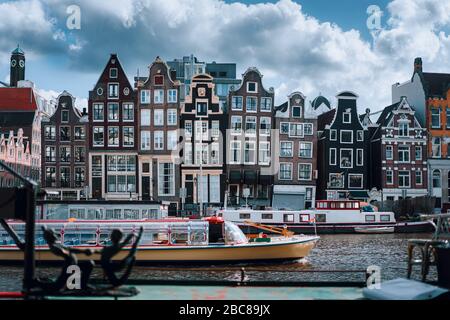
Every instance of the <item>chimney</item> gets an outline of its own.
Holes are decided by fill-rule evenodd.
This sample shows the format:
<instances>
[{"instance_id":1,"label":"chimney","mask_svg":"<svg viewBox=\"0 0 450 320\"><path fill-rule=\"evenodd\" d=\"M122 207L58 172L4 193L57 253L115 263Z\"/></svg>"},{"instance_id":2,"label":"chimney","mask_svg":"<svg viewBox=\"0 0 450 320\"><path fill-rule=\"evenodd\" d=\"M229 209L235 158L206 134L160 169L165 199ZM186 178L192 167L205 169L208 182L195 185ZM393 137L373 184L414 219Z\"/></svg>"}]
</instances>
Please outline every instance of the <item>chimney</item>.
<instances>
[{"instance_id":1,"label":"chimney","mask_svg":"<svg viewBox=\"0 0 450 320\"><path fill-rule=\"evenodd\" d=\"M84 107L82 110L82 116L88 115L87 114L87 109Z\"/></svg>"},{"instance_id":2,"label":"chimney","mask_svg":"<svg viewBox=\"0 0 450 320\"><path fill-rule=\"evenodd\" d=\"M171 70L170 68L170 77L172 81L176 81L176 70L172 68Z\"/></svg>"},{"instance_id":3,"label":"chimney","mask_svg":"<svg viewBox=\"0 0 450 320\"><path fill-rule=\"evenodd\" d=\"M414 66L414 73L422 73L422 58L418 57L416 59L415 57Z\"/></svg>"}]
</instances>

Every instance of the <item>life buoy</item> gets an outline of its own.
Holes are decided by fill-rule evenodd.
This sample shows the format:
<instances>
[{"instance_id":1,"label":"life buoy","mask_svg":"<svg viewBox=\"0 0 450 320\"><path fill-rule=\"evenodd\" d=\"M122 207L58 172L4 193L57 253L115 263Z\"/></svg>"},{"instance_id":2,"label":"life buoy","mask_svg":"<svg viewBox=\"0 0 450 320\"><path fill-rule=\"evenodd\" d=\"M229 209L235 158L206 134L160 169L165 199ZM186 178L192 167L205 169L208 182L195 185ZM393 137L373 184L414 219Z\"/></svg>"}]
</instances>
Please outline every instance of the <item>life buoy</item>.
<instances>
[{"instance_id":1,"label":"life buoy","mask_svg":"<svg viewBox=\"0 0 450 320\"><path fill-rule=\"evenodd\" d=\"M222 217L212 216L210 217L205 218L205 220L209 222L211 224L220 224L224 223L224 219Z\"/></svg>"}]
</instances>

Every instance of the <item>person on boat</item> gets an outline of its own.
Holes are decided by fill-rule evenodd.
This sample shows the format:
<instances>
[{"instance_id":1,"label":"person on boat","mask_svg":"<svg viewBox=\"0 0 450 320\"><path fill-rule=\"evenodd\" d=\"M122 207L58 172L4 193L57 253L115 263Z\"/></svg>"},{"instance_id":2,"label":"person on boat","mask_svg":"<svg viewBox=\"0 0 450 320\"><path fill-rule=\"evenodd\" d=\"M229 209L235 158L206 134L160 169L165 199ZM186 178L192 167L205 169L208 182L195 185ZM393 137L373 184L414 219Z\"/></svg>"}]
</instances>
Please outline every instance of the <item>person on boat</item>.
<instances>
[{"instance_id":1,"label":"person on boat","mask_svg":"<svg viewBox=\"0 0 450 320\"><path fill-rule=\"evenodd\" d=\"M110 238L111 242L111 246L106 246L99 252L101 256L100 263L107 278L114 288L123 284L127 279L136 260L135 255L138 245L143 233L143 227L141 226L138 234L129 234L122 242L123 232L118 229L114 229L111 233ZM127 256L119 262L113 262L112 259L126 246L130 243L134 236L135 240L131 247ZM115 274L121 271L125 268L125 272L119 277Z\"/></svg>"},{"instance_id":2,"label":"person on boat","mask_svg":"<svg viewBox=\"0 0 450 320\"><path fill-rule=\"evenodd\" d=\"M65 288L67 281L71 274L67 272L67 268L74 265L78 266L81 272L80 287L81 290L86 290L92 288L88 285L88 281L95 263L91 260L87 261L78 261L76 254L85 254L89 256L93 254L92 249L80 249L66 246L60 243L56 234L53 230L42 227L43 233L43 237L47 243L51 252L55 255L62 258L64 263L61 274L56 281L46 281L38 280L36 284L45 290L54 291L59 291Z\"/></svg>"}]
</instances>

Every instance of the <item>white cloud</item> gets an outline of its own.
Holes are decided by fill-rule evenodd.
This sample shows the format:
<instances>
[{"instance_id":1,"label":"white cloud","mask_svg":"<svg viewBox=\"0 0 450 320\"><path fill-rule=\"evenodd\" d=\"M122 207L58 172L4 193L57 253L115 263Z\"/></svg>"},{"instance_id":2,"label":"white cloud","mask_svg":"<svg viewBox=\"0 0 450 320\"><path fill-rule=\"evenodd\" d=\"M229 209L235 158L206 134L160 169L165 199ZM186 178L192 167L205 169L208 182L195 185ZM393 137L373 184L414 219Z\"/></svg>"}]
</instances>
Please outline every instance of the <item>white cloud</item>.
<instances>
[{"instance_id":1,"label":"white cloud","mask_svg":"<svg viewBox=\"0 0 450 320\"><path fill-rule=\"evenodd\" d=\"M81 9L82 21L81 30L72 33L64 29L66 14L64 9L74 1L39 0L21 0L10 4L9 8L22 18L11 17L5 22L0 22L0 35L8 33L3 25L21 26L17 36L27 40L33 36L29 32L40 35L41 45L30 44L31 49L42 54L51 50L53 45L62 54L70 56L72 69L99 73L111 52L117 52L126 68L134 72L138 66L143 70L158 55L167 60L193 53L201 60L210 61L237 62L239 74L250 66L257 66L264 75L264 87L275 87L277 103L282 103L290 92L300 90L311 100L320 93L334 101L333 96L341 90L350 90L359 93L360 113L369 106L373 111L390 104L391 84L406 80L411 76L413 60L417 56L423 56L425 70L450 72L443 61L450 61L450 37L447 32L450 22L450 2L438 0L392 0L383 16L384 29L377 33L373 44L363 39L357 30L343 31L336 23L320 21L303 13L300 5L290 0L281 0L276 3L265 3L246 5L239 3L227 3L217 0L115 0L106 2L83 0L77 2ZM22 25L23 18L36 24L36 30L30 31L28 24ZM74 78L67 77L65 85L70 92ZM24 13L20 8L33 6L33 13ZM8 11L0 4L0 20ZM86 95L95 80L85 88ZM0 53L4 45L0 39Z\"/></svg>"}]
</instances>

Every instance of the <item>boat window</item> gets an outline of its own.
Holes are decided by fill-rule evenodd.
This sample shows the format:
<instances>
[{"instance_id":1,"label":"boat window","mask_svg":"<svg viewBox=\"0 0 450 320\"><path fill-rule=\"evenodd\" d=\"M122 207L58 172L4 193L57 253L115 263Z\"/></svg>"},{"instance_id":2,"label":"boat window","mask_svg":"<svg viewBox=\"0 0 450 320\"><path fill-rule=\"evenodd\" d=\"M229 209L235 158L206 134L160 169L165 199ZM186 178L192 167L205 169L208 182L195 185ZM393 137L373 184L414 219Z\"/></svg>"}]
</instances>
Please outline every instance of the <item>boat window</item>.
<instances>
[{"instance_id":1,"label":"boat window","mask_svg":"<svg viewBox=\"0 0 450 320\"><path fill-rule=\"evenodd\" d=\"M172 230L171 235L171 243L174 244L185 244L188 242L189 236L188 231L186 230Z\"/></svg>"},{"instance_id":2,"label":"boat window","mask_svg":"<svg viewBox=\"0 0 450 320\"><path fill-rule=\"evenodd\" d=\"M310 220L310 215L308 214L300 214L300 222L309 222Z\"/></svg>"},{"instance_id":3,"label":"boat window","mask_svg":"<svg viewBox=\"0 0 450 320\"><path fill-rule=\"evenodd\" d=\"M97 229L91 228L79 228L79 226L67 226L64 230L64 245L72 246L89 245L93 245L93 246L97 244Z\"/></svg>"},{"instance_id":4,"label":"boat window","mask_svg":"<svg viewBox=\"0 0 450 320\"><path fill-rule=\"evenodd\" d=\"M390 215L380 215L380 221L385 222L390 222Z\"/></svg>"},{"instance_id":5,"label":"boat window","mask_svg":"<svg viewBox=\"0 0 450 320\"><path fill-rule=\"evenodd\" d=\"M355 203L349 202L347 203L346 204L346 208L350 209L353 208L353 204Z\"/></svg>"},{"instance_id":6,"label":"boat window","mask_svg":"<svg viewBox=\"0 0 450 320\"><path fill-rule=\"evenodd\" d=\"M368 222L375 222L375 215L365 215L365 221Z\"/></svg>"},{"instance_id":7,"label":"boat window","mask_svg":"<svg viewBox=\"0 0 450 320\"><path fill-rule=\"evenodd\" d=\"M139 218L139 210L137 209L124 209L124 219L127 220L138 220Z\"/></svg>"},{"instance_id":8,"label":"boat window","mask_svg":"<svg viewBox=\"0 0 450 320\"><path fill-rule=\"evenodd\" d=\"M249 213L240 213L239 215L239 219L251 219L251 214Z\"/></svg>"},{"instance_id":9,"label":"boat window","mask_svg":"<svg viewBox=\"0 0 450 320\"><path fill-rule=\"evenodd\" d=\"M294 222L294 214L284 214L283 217L283 222L288 223L290 223Z\"/></svg>"},{"instance_id":10,"label":"boat window","mask_svg":"<svg viewBox=\"0 0 450 320\"><path fill-rule=\"evenodd\" d=\"M87 218L89 220L102 220L104 217L104 212L103 208L95 208L91 209L88 209Z\"/></svg>"},{"instance_id":11,"label":"boat window","mask_svg":"<svg viewBox=\"0 0 450 320\"><path fill-rule=\"evenodd\" d=\"M361 203L357 202L353 204L355 205L354 208L359 209L360 208L360 204Z\"/></svg>"},{"instance_id":12,"label":"boat window","mask_svg":"<svg viewBox=\"0 0 450 320\"><path fill-rule=\"evenodd\" d=\"M247 243L248 241L246 237L242 231L238 226L233 223L226 221L225 223L224 221L225 235L225 240L226 244L238 244Z\"/></svg>"},{"instance_id":13,"label":"boat window","mask_svg":"<svg viewBox=\"0 0 450 320\"><path fill-rule=\"evenodd\" d=\"M326 223L326 214L317 214L315 216L317 224L318 223Z\"/></svg>"},{"instance_id":14,"label":"boat window","mask_svg":"<svg viewBox=\"0 0 450 320\"><path fill-rule=\"evenodd\" d=\"M85 213L85 209L83 208L70 208L69 213L69 218L72 218L76 219L85 220L86 218Z\"/></svg>"},{"instance_id":15,"label":"boat window","mask_svg":"<svg viewBox=\"0 0 450 320\"><path fill-rule=\"evenodd\" d=\"M263 213L261 216L261 218L265 220L269 220L273 219L273 214Z\"/></svg>"},{"instance_id":16,"label":"boat window","mask_svg":"<svg viewBox=\"0 0 450 320\"><path fill-rule=\"evenodd\" d=\"M120 209L106 209L106 214L105 219L108 220L121 220L122 218L122 210Z\"/></svg>"},{"instance_id":17,"label":"boat window","mask_svg":"<svg viewBox=\"0 0 450 320\"><path fill-rule=\"evenodd\" d=\"M142 219L154 219L152 220L158 219L158 210L156 209L143 209L142 212Z\"/></svg>"},{"instance_id":18,"label":"boat window","mask_svg":"<svg viewBox=\"0 0 450 320\"><path fill-rule=\"evenodd\" d=\"M339 204L339 208L341 209L345 209L345 203L344 202L340 202Z\"/></svg>"}]
</instances>

